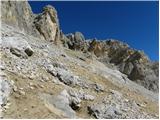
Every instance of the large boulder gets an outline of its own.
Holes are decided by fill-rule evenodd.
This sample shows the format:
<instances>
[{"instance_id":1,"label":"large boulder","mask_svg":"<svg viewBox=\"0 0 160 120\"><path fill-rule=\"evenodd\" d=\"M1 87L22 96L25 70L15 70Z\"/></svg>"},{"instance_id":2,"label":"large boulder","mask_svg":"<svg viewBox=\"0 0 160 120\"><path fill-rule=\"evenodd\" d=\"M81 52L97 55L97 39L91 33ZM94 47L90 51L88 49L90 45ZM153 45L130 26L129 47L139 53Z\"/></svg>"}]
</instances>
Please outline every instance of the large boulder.
<instances>
[{"instance_id":1,"label":"large boulder","mask_svg":"<svg viewBox=\"0 0 160 120\"><path fill-rule=\"evenodd\" d=\"M84 37L82 33L78 32L73 33L75 34L70 33L72 34L67 34L66 36L69 40L68 42L67 40L68 47L69 49L76 50L86 51L88 47L88 46L87 42L86 42Z\"/></svg>"},{"instance_id":2,"label":"large boulder","mask_svg":"<svg viewBox=\"0 0 160 120\"><path fill-rule=\"evenodd\" d=\"M56 96L55 94L54 96L52 95L42 93L44 94L40 94L40 98L44 101L45 106L51 111L56 114L60 117L67 118L76 118L76 114L74 110L70 107L70 103L69 98L70 97L67 91L65 90L63 90L60 94Z\"/></svg>"},{"instance_id":3,"label":"large boulder","mask_svg":"<svg viewBox=\"0 0 160 120\"><path fill-rule=\"evenodd\" d=\"M34 51L33 50L25 38L15 37L2 37L2 43L3 49L9 49L10 53L11 53L16 56L19 57L23 58L27 58L33 55Z\"/></svg>"}]
</instances>

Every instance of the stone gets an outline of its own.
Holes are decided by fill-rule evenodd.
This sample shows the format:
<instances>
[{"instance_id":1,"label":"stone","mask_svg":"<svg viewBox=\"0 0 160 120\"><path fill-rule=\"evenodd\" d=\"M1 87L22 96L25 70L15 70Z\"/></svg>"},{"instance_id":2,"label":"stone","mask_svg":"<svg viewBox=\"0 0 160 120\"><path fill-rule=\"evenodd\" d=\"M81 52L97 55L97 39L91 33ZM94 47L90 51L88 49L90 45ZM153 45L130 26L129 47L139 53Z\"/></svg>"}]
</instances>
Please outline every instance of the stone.
<instances>
[{"instance_id":1,"label":"stone","mask_svg":"<svg viewBox=\"0 0 160 120\"><path fill-rule=\"evenodd\" d=\"M45 66L46 71L50 73L51 75L56 76L57 76L57 73L53 66L54 65L49 64Z\"/></svg>"},{"instance_id":2,"label":"stone","mask_svg":"<svg viewBox=\"0 0 160 120\"><path fill-rule=\"evenodd\" d=\"M86 100L90 100L92 101L96 98L94 96L86 94L86 96L84 93L83 99Z\"/></svg>"},{"instance_id":3,"label":"stone","mask_svg":"<svg viewBox=\"0 0 160 120\"><path fill-rule=\"evenodd\" d=\"M3 40L2 44L4 48L9 48L11 53L18 57L25 58L25 59L29 57L27 56L31 56L33 54L33 50L32 50L30 45L26 40L26 38L14 37L12 37L6 38L5 37L1 39Z\"/></svg>"},{"instance_id":4,"label":"stone","mask_svg":"<svg viewBox=\"0 0 160 120\"><path fill-rule=\"evenodd\" d=\"M5 79L1 77L0 78L0 107L1 105L3 109L3 106L6 106L7 102L9 99L10 98L8 98L12 91L12 86L13 88L12 82L11 84L10 80Z\"/></svg>"},{"instance_id":5,"label":"stone","mask_svg":"<svg viewBox=\"0 0 160 120\"><path fill-rule=\"evenodd\" d=\"M16 92L18 91L17 85L16 87L14 84L13 89L13 91Z\"/></svg>"},{"instance_id":6,"label":"stone","mask_svg":"<svg viewBox=\"0 0 160 120\"><path fill-rule=\"evenodd\" d=\"M12 49L11 47L10 52L18 57L22 56L23 52L22 53L19 49L13 48Z\"/></svg>"},{"instance_id":7,"label":"stone","mask_svg":"<svg viewBox=\"0 0 160 120\"><path fill-rule=\"evenodd\" d=\"M88 47L86 46L88 46L87 42L86 42L84 37L82 33L80 32L76 32L73 34L68 34L66 35L67 39L66 38L67 42L67 45L69 49L76 50L87 51Z\"/></svg>"},{"instance_id":8,"label":"stone","mask_svg":"<svg viewBox=\"0 0 160 120\"><path fill-rule=\"evenodd\" d=\"M29 56L32 56L33 54L33 50L31 48L27 48L23 51Z\"/></svg>"},{"instance_id":9,"label":"stone","mask_svg":"<svg viewBox=\"0 0 160 120\"><path fill-rule=\"evenodd\" d=\"M69 85L74 86L79 84L80 82L80 81L79 77L74 75L68 71L67 71L63 69L58 69L57 76L60 81L67 85Z\"/></svg>"},{"instance_id":10,"label":"stone","mask_svg":"<svg viewBox=\"0 0 160 120\"><path fill-rule=\"evenodd\" d=\"M24 91L20 90L19 93L21 95L25 96L26 93Z\"/></svg>"},{"instance_id":11,"label":"stone","mask_svg":"<svg viewBox=\"0 0 160 120\"><path fill-rule=\"evenodd\" d=\"M98 92L103 92L104 91L104 87L101 85L96 83L95 85L94 83L94 89Z\"/></svg>"},{"instance_id":12,"label":"stone","mask_svg":"<svg viewBox=\"0 0 160 120\"><path fill-rule=\"evenodd\" d=\"M46 103L50 110L54 112L57 114L62 117L62 116L66 118L76 118L76 115L74 111L70 106L69 103L70 105L69 100L69 95L66 90L64 90L57 96L53 96L46 94L41 94L40 96L43 101L44 99L45 105Z\"/></svg>"}]
</instances>

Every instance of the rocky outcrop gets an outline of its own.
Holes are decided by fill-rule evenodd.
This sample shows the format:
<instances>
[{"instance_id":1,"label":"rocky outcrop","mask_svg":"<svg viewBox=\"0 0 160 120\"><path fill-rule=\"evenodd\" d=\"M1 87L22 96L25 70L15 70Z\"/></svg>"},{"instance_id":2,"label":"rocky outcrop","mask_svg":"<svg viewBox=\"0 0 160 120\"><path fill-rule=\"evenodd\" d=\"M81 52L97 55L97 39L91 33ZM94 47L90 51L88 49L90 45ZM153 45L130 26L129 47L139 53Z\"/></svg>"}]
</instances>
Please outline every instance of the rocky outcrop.
<instances>
[{"instance_id":1,"label":"rocky outcrop","mask_svg":"<svg viewBox=\"0 0 160 120\"><path fill-rule=\"evenodd\" d=\"M66 45L69 49L76 50L86 51L88 47L87 41L85 41L85 39L82 33L78 32L73 33L75 34L70 33L72 34L63 35L62 40L64 44L65 47Z\"/></svg>"},{"instance_id":2,"label":"rocky outcrop","mask_svg":"<svg viewBox=\"0 0 160 120\"><path fill-rule=\"evenodd\" d=\"M33 14L31 9L30 6L27 1L2 1L2 5L1 6L2 12L1 19L6 23L13 26L17 27L24 32L25 32L39 38L47 40L53 42L57 44L60 44L60 35L59 24L56 10L51 6L49 6L49 5L43 8L43 12L37 15L38 14Z\"/></svg>"},{"instance_id":3,"label":"rocky outcrop","mask_svg":"<svg viewBox=\"0 0 160 120\"><path fill-rule=\"evenodd\" d=\"M113 40L111 41L107 41L105 46L106 46L109 48L105 50L108 52L108 57L110 58L109 62L112 63L114 63L120 71L128 76L128 78L140 84L148 89L153 91L158 92L159 87L158 84L159 75L151 68L153 68L152 65L153 65L152 63L144 52L142 51L132 49L126 44L122 44L124 43L117 41L113 41Z\"/></svg>"},{"instance_id":4,"label":"rocky outcrop","mask_svg":"<svg viewBox=\"0 0 160 120\"><path fill-rule=\"evenodd\" d=\"M111 39L102 41L94 39L86 42L80 33L79 37L76 37L74 36L78 34L69 34L67 38L69 39L68 43L71 42L72 46L68 48L73 49L80 50L82 50L75 46L77 45L82 48L85 46L85 49L98 57L97 59L102 62L108 65L108 64L112 64L111 63L115 65L119 71L127 75L129 79L130 79L143 86L148 89L153 91L158 92L159 87L158 84L158 77L159 79L158 70L158 63L152 63L147 56L143 51L136 50L129 47L130 46L125 43L121 42L120 41ZM73 45L75 40L80 41L75 45ZM83 43L85 44L80 44Z\"/></svg>"},{"instance_id":5,"label":"rocky outcrop","mask_svg":"<svg viewBox=\"0 0 160 120\"><path fill-rule=\"evenodd\" d=\"M31 8L28 3L27 1L2 1L1 4L1 14L2 12L1 17L2 21L6 23L15 27L18 27L20 30L31 34L34 35L38 36L38 33L34 26L33 22L34 16L32 12Z\"/></svg>"},{"instance_id":6,"label":"rocky outcrop","mask_svg":"<svg viewBox=\"0 0 160 120\"><path fill-rule=\"evenodd\" d=\"M57 44L60 38L59 38L60 36L59 23L56 10L55 9L55 8L49 5L48 5L43 8L43 12L37 15L34 20L34 23L36 27L39 32L44 38L45 39L49 41L52 41Z\"/></svg>"}]
</instances>

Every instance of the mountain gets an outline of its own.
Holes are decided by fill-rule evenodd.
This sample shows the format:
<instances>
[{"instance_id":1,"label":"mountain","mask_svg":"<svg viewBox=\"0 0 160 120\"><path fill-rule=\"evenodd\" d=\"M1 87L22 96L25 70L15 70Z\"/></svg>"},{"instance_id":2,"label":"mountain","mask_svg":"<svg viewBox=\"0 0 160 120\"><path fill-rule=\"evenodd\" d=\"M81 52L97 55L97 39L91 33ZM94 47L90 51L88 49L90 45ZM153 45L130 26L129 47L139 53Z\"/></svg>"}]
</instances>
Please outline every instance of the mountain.
<instances>
[{"instance_id":1,"label":"mountain","mask_svg":"<svg viewBox=\"0 0 160 120\"><path fill-rule=\"evenodd\" d=\"M146 56L144 52L130 48L127 44L120 41L111 39L101 40L91 39L87 41L81 32L70 33L65 35L60 28L57 12L53 6L48 5L43 8L42 13L38 14L33 13L30 6L27 1L1 1L1 36L0 51L1 55L0 74L0 92L1 118L95 118L99 119L130 118L143 118L147 119L155 118L159 118L158 90L159 90L158 82L159 78L159 62L153 62Z\"/></svg>"}]
</instances>

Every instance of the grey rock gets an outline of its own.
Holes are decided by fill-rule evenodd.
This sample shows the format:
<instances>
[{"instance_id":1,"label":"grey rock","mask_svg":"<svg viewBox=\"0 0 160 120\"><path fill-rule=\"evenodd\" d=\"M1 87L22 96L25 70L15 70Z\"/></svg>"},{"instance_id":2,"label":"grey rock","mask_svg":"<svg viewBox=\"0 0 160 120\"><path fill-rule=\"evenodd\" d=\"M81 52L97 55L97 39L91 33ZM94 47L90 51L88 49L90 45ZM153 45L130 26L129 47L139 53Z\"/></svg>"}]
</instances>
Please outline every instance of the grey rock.
<instances>
[{"instance_id":1,"label":"grey rock","mask_svg":"<svg viewBox=\"0 0 160 120\"><path fill-rule=\"evenodd\" d=\"M26 38L14 37L9 37L7 38L6 37L2 38L3 42L2 43L3 47L7 49L8 47L10 50L10 52L18 57L27 58L27 57L32 55L34 51L33 50L29 44L26 40Z\"/></svg>"},{"instance_id":2,"label":"grey rock","mask_svg":"<svg viewBox=\"0 0 160 120\"><path fill-rule=\"evenodd\" d=\"M27 48L23 51L29 56L32 56L33 54L33 50L31 48Z\"/></svg>"},{"instance_id":3,"label":"grey rock","mask_svg":"<svg viewBox=\"0 0 160 120\"><path fill-rule=\"evenodd\" d=\"M6 107L7 102L9 99L9 95L10 95L12 91L13 83L9 80L7 80L7 79L0 76L0 105L2 109L5 105Z\"/></svg>"},{"instance_id":4,"label":"grey rock","mask_svg":"<svg viewBox=\"0 0 160 120\"><path fill-rule=\"evenodd\" d=\"M18 57L22 57L21 56L24 58L26 58L26 55L25 57L24 52L16 48L12 48L11 47L10 52Z\"/></svg>"},{"instance_id":5,"label":"grey rock","mask_svg":"<svg viewBox=\"0 0 160 120\"><path fill-rule=\"evenodd\" d=\"M87 51L88 47L88 46L87 42L86 42L84 37L82 33L78 32L73 33L75 34L67 34L66 37L70 40L68 41L67 39L68 48L74 50L76 50Z\"/></svg>"},{"instance_id":6,"label":"grey rock","mask_svg":"<svg viewBox=\"0 0 160 120\"><path fill-rule=\"evenodd\" d=\"M121 42L117 40L107 40L99 41L95 39L91 40L93 41L89 41L89 46L88 51L95 54L98 58L98 60L106 64L106 67L107 65L113 63L115 67L116 65L118 70L127 75L129 79L145 87L146 88L155 92L158 92L159 87L158 84L158 77L159 79L158 70L158 62L154 64L154 63L151 62L146 54L142 51L136 50L131 48L125 43Z\"/></svg>"},{"instance_id":7,"label":"grey rock","mask_svg":"<svg viewBox=\"0 0 160 120\"><path fill-rule=\"evenodd\" d=\"M69 105L70 104L69 101L69 95L66 90L63 90L58 96L54 96L46 94L40 94L41 99L45 101L45 103L49 104L51 110L53 105L53 107L55 107L61 111L64 111L60 113L62 114L59 114L60 117L63 117L61 116L68 118L76 118L76 115L74 111ZM53 112L55 112L54 109ZM58 114L57 112L56 114Z\"/></svg>"},{"instance_id":8,"label":"grey rock","mask_svg":"<svg viewBox=\"0 0 160 120\"><path fill-rule=\"evenodd\" d=\"M3 21L8 24L13 25L17 27L17 26L22 30L26 30L27 32L32 31L32 26L31 28L32 24L31 25L32 21L32 12L30 7L27 1L23 1L19 2L15 1L3 1L2 4L3 9L2 10L2 21Z\"/></svg>"},{"instance_id":9,"label":"grey rock","mask_svg":"<svg viewBox=\"0 0 160 120\"><path fill-rule=\"evenodd\" d=\"M69 85L74 86L79 84L80 82L80 81L79 77L74 75L68 71L67 71L63 69L58 69L58 71L57 76L60 81L67 85Z\"/></svg>"},{"instance_id":10,"label":"grey rock","mask_svg":"<svg viewBox=\"0 0 160 120\"><path fill-rule=\"evenodd\" d=\"M104 91L104 87L101 85L96 83L96 84L93 85L94 89L98 92L103 92Z\"/></svg>"}]
</instances>

